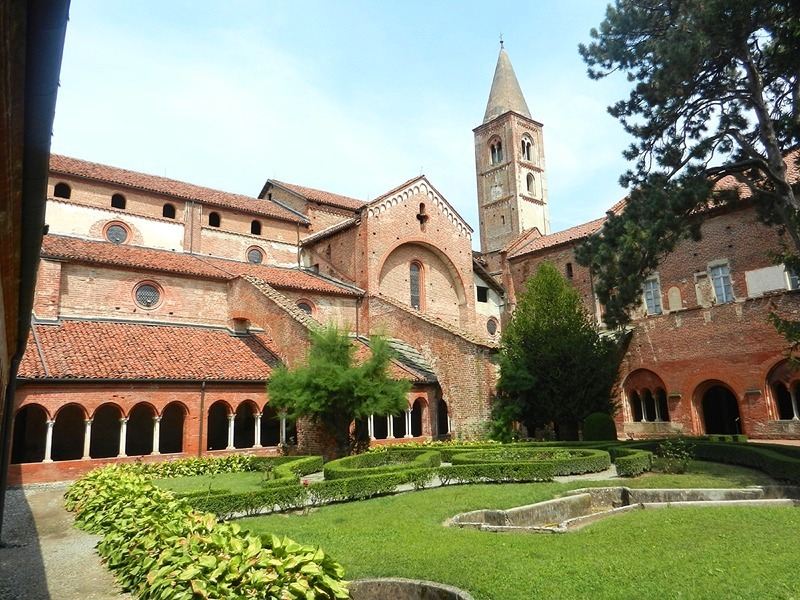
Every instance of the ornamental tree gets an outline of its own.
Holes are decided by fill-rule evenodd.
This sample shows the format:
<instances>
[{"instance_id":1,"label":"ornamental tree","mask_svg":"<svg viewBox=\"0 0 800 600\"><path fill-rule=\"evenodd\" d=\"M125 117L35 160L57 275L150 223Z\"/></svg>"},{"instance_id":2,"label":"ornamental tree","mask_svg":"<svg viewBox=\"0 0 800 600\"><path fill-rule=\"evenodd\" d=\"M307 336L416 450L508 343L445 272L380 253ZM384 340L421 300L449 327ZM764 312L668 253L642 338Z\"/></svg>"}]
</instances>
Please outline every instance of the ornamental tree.
<instances>
[{"instance_id":1,"label":"ornamental tree","mask_svg":"<svg viewBox=\"0 0 800 600\"><path fill-rule=\"evenodd\" d=\"M558 270L550 263L542 263L526 284L526 288L518 297L514 315L501 335L500 368L497 398L493 406L493 428L495 437L502 439L509 433L513 422L522 422L530 432L551 422L558 424L577 423L593 412L613 413L616 407L612 399L612 391L617 380L620 355L618 343L609 337L601 335L584 306L577 291L565 282Z\"/></svg>"},{"instance_id":2,"label":"ornamental tree","mask_svg":"<svg viewBox=\"0 0 800 600\"><path fill-rule=\"evenodd\" d=\"M604 317L611 326L627 323L629 310L641 302L641 284L681 239L700 237L699 212L710 204L737 201L735 186L744 187L765 223L778 224L786 235L785 246L789 264L797 264L791 256L800 248L800 197L788 178L786 160L796 161L799 153L792 153L800 139L800 4L795 0L618 0L608 8L600 28L591 30L592 43L578 48L594 80L623 70L632 84L630 95L607 109L635 139L623 154L634 164L621 178L621 184L632 189L622 214L610 214L605 226L576 253L579 262L592 268L597 294L605 309Z\"/></svg>"},{"instance_id":3,"label":"ornamental tree","mask_svg":"<svg viewBox=\"0 0 800 600\"><path fill-rule=\"evenodd\" d=\"M287 410L287 418L309 417L323 424L335 440L339 456L348 455L355 446L356 441L364 439L366 432L350 428L354 420L364 419L370 415L393 415L401 413L407 406L406 394L410 387L409 381L392 379L388 374L392 351L386 339L380 336L371 336L369 345L370 355L359 364L355 360L356 347L348 334L340 331L332 324L325 328L310 331L311 344L306 364L290 369L282 366L274 371L267 386L271 405L277 409Z\"/></svg>"}]
</instances>

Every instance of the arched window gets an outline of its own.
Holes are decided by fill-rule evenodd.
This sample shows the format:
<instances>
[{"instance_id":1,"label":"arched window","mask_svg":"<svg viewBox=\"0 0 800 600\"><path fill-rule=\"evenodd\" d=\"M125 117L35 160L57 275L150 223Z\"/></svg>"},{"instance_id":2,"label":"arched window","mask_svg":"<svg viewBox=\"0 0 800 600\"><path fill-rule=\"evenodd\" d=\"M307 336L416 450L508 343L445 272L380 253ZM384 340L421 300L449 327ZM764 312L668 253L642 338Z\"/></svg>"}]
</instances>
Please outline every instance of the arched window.
<instances>
[{"instance_id":1,"label":"arched window","mask_svg":"<svg viewBox=\"0 0 800 600\"><path fill-rule=\"evenodd\" d=\"M528 173L526 178L526 182L527 192L532 195L536 194L535 193L535 179L533 173Z\"/></svg>"},{"instance_id":2,"label":"arched window","mask_svg":"<svg viewBox=\"0 0 800 600\"><path fill-rule=\"evenodd\" d=\"M126 200L124 196L120 194L113 194L111 200L111 206L117 209L124 210L126 207Z\"/></svg>"},{"instance_id":3,"label":"arched window","mask_svg":"<svg viewBox=\"0 0 800 600\"><path fill-rule=\"evenodd\" d=\"M71 189L69 185L63 182L55 185L54 190L54 196L59 198L70 199L71 195Z\"/></svg>"},{"instance_id":4,"label":"arched window","mask_svg":"<svg viewBox=\"0 0 800 600\"><path fill-rule=\"evenodd\" d=\"M261 235L261 231L262 227L260 221L254 219L251 223L251 234L254 235Z\"/></svg>"},{"instance_id":5,"label":"arched window","mask_svg":"<svg viewBox=\"0 0 800 600\"><path fill-rule=\"evenodd\" d=\"M531 151L532 143L530 138L526 134L523 138L521 142L521 153L523 160L531 161Z\"/></svg>"},{"instance_id":6,"label":"arched window","mask_svg":"<svg viewBox=\"0 0 800 600\"><path fill-rule=\"evenodd\" d=\"M500 139L494 138L490 143L490 154L491 164L494 165L501 163L503 160L503 154L502 143Z\"/></svg>"},{"instance_id":7,"label":"arched window","mask_svg":"<svg viewBox=\"0 0 800 600\"><path fill-rule=\"evenodd\" d=\"M168 203L163 206L162 212L162 216L170 219L174 219L176 215L176 210L174 205Z\"/></svg>"},{"instance_id":8,"label":"arched window","mask_svg":"<svg viewBox=\"0 0 800 600\"><path fill-rule=\"evenodd\" d=\"M422 305L422 296L421 292L422 288L422 269L420 264L415 261L410 264L409 272L410 292L410 303L413 308L420 309Z\"/></svg>"},{"instance_id":9,"label":"arched window","mask_svg":"<svg viewBox=\"0 0 800 600\"><path fill-rule=\"evenodd\" d=\"M210 212L208 218L208 222L209 226L214 227L220 227L221 221L219 213L215 212Z\"/></svg>"}]
</instances>

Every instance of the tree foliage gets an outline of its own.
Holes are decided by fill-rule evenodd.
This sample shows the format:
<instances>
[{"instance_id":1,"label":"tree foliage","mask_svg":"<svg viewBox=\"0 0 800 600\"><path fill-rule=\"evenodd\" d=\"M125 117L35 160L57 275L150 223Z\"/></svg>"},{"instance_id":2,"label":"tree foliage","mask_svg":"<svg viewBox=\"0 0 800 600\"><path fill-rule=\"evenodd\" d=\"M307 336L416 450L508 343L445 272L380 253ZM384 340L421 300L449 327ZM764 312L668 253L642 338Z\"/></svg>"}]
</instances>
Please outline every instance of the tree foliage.
<instances>
[{"instance_id":1,"label":"tree foliage","mask_svg":"<svg viewBox=\"0 0 800 600\"><path fill-rule=\"evenodd\" d=\"M629 309L641 302L641 282L683 238L700 238L699 212L714 203L734 202L739 195L735 188L744 189L765 222L781 224L793 243L793 252L800 246L799 219L800 197L791 184L784 159L800 140L800 3L795 0L616 0L598 29L591 30L592 43L578 47L593 79L601 78L617 71L625 71L632 87L629 97L608 108L635 140L624 153L634 166L620 178L623 185L632 188L623 213L610 215L605 227L577 252L579 262L592 268L599 298L606 308L605 319L612 326L626 323Z\"/></svg>"},{"instance_id":2,"label":"tree foliage","mask_svg":"<svg viewBox=\"0 0 800 600\"><path fill-rule=\"evenodd\" d=\"M526 289L518 297L514 316L501 336L500 371L497 399L493 407L495 437L502 437L514 421L524 423L530 433L551 421L558 423L576 423L595 411L613 413L615 406L610 396L617 379L620 353L617 342L607 337L601 336L584 306L577 291L565 282L556 268L551 263L543 263L526 283Z\"/></svg>"},{"instance_id":3,"label":"tree foliage","mask_svg":"<svg viewBox=\"0 0 800 600\"><path fill-rule=\"evenodd\" d=\"M334 438L340 457L349 454L357 440L362 440L367 435L362 426L351 431L352 421L366 418L370 415L399 415L407 406L406 394L410 387L409 381L392 379L388 372L393 353L386 339L380 336L370 337L370 355L358 364L355 359L356 347L348 334L340 332L334 325L324 328L310 333L311 345L306 364L292 369L281 366L274 371L268 384L269 403L278 410L287 410L287 416L292 419L309 416L322 422Z\"/></svg>"}]
</instances>

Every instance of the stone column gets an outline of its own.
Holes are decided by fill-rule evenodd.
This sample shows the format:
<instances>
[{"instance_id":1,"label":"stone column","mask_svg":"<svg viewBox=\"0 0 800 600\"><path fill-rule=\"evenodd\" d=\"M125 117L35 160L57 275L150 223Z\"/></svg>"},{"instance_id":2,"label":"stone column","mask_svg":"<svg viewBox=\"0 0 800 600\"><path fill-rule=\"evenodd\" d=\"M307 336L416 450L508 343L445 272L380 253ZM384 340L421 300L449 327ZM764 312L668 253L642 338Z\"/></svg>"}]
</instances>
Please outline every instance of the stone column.
<instances>
[{"instance_id":1,"label":"stone column","mask_svg":"<svg viewBox=\"0 0 800 600\"><path fill-rule=\"evenodd\" d=\"M647 421L647 417L646 404L644 398L641 396L639 396L640 406L641 404L642 417L641 422L645 422Z\"/></svg>"},{"instance_id":2,"label":"stone column","mask_svg":"<svg viewBox=\"0 0 800 600\"><path fill-rule=\"evenodd\" d=\"M85 419L83 454L82 459L87 460L91 458L90 453L91 431L92 423L92 419Z\"/></svg>"},{"instance_id":3,"label":"stone column","mask_svg":"<svg viewBox=\"0 0 800 600\"><path fill-rule=\"evenodd\" d=\"M393 417L390 415L386 417L387 421L387 439L394 439Z\"/></svg>"},{"instance_id":4,"label":"stone column","mask_svg":"<svg viewBox=\"0 0 800 600\"><path fill-rule=\"evenodd\" d=\"M798 410L798 403L796 395L796 388L793 386L789 388L793 412L793 420L800 420L800 410Z\"/></svg>"},{"instance_id":5,"label":"stone column","mask_svg":"<svg viewBox=\"0 0 800 600\"><path fill-rule=\"evenodd\" d=\"M285 415L280 417L280 444L284 446L287 442L286 437L286 419Z\"/></svg>"},{"instance_id":6,"label":"stone column","mask_svg":"<svg viewBox=\"0 0 800 600\"><path fill-rule=\"evenodd\" d=\"M45 454L43 462L48 463L53 462L52 457L52 444L53 430L55 422L53 419L46 421L47 428L46 433L45 450Z\"/></svg>"},{"instance_id":7,"label":"stone column","mask_svg":"<svg viewBox=\"0 0 800 600\"><path fill-rule=\"evenodd\" d=\"M120 428L119 447L118 458L122 458L127 456L126 453L127 424L129 419L127 418L120 418Z\"/></svg>"},{"instance_id":8,"label":"stone column","mask_svg":"<svg viewBox=\"0 0 800 600\"><path fill-rule=\"evenodd\" d=\"M160 423L163 417L159 416L153 416L153 449L151 453L153 455L160 455Z\"/></svg>"},{"instance_id":9,"label":"stone column","mask_svg":"<svg viewBox=\"0 0 800 600\"><path fill-rule=\"evenodd\" d=\"M655 409L655 421L657 422L661 422L662 420L660 412L660 408L658 398L657 396L653 396L654 405Z\"/></svg>"},{"instance_id":10,"label":"stone column","mask_svg":"<svg viewBox=\"0 0 800 600\"><path fill-rule=\"evenodd\" d=\"M235 414L232 413L227 415L228 421L228 437L227 450L235 449L234 442L234 428Z\"/></svg>"},{"instance_id":11,"label":"stone column","mask_svg":"<svg viewBox=\"0 0 800 600\"><path fill-rule=\"evenodd\" d=\"M406 431L405 438L409 438L413 437L412 432L412 411L409 407L405 412Z\"/></svg>"},{"instance_id":12,"label":"stone column","mask_svg":"<svg viewBox=\"0 0 800 600\"><path fill-rule=\"evenodd\" d=\"M370 440L375 440L374 431L374 415L370 415L367 420L368 431L368 435Z\"/></svg>"},{"instance_id":13,"label":"stone column","mask_svg":"<svg viewBox=\"0 0 800 600\"><path fill-rule=\"evenodd\" d=\"M262 448L261 439L261 425L262 413L254 413L255 424L254 439L254 448Z\"/></svg>"}]
</instances>

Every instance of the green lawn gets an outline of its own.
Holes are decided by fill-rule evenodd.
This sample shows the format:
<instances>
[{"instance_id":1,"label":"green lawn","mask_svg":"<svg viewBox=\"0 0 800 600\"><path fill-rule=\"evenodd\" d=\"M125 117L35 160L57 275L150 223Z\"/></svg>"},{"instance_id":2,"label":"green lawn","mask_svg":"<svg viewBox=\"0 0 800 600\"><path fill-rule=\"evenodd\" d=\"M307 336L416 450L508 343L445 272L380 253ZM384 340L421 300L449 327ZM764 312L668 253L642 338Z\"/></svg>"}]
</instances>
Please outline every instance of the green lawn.
<instances>
[{"instance_id":1,"label":"green lawn","mask_svg":"<svg viewBox=\"0 0 800 600\"><path fill-rule=\"evenodd\" d=\"M444 527L441 523L456 513L481 508L506 508L548 499L568 489L587 486L588 482L454 486L320 508L305 515L278 515L243 520L241 525L258 533L285 534L301 542L318 544L343 564L349 578L397 576L448 583L469 591L479 600L527 600L541 598L800 598L800 577L796 574L800 556L800 513L790 508L709 508L638 511L599 522L577 532L562 535L496 534ZM607 483L643 487L729 487L772 482L758 472L718 464L694 462L687 475L677 476L655 474Z\"/></svg>"}]
</instances>

